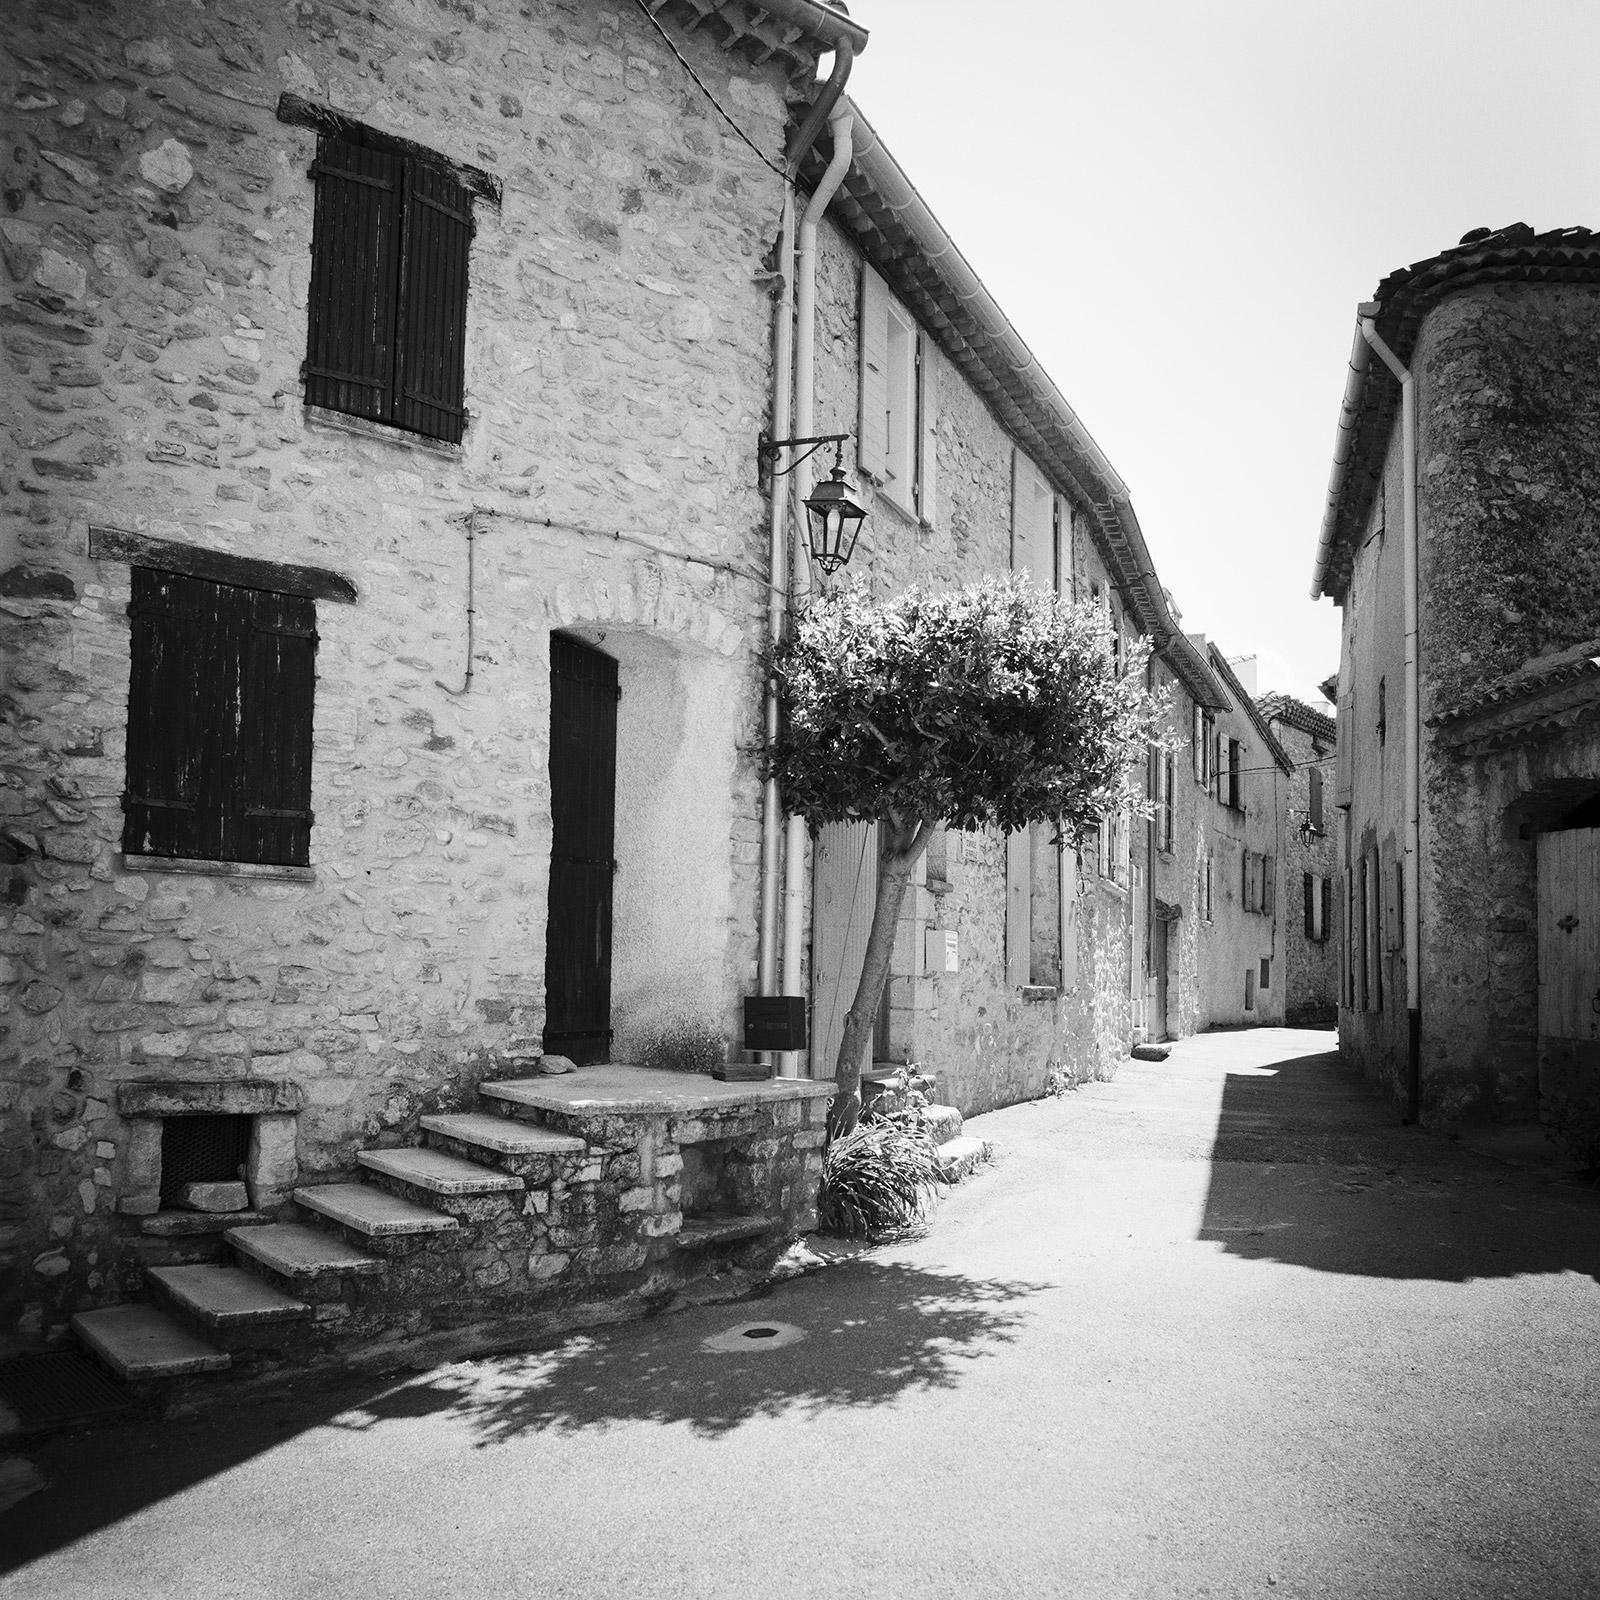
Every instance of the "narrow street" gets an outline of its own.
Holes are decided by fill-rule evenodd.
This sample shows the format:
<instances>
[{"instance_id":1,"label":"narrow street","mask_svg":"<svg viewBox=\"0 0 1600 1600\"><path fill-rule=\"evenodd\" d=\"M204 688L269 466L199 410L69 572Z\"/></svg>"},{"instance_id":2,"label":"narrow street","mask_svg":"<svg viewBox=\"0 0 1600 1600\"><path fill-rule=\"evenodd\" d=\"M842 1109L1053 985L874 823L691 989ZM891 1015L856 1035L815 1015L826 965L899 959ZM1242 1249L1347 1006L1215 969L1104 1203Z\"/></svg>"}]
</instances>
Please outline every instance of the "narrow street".
<instances>
[{"instance_id":1,"label":"narrow street","mask_svg":"<svg viewBox=\"0 0 1600 1600\"><path fill-rule=\"evenodd\" d=\"M1032 1596L1581 1597L1600 1591L1600 1196L1547 1165L1516 1166L1397 1122L1330 1051L1331 1033L1259 1029L1183 1040L1165 1063L1125 1063L1116 1081L974 1120L1000 1156L945 1200L925 1237L846 1260L749 1301L598 1331L536 1354L489 1359L197 1416L55 1439L28 1453L49 1485L0 1518L6 1600L463 1596ZM714 1341L750 1325L777 1330L766 1339Z\"/></svg>"}]
</instances>

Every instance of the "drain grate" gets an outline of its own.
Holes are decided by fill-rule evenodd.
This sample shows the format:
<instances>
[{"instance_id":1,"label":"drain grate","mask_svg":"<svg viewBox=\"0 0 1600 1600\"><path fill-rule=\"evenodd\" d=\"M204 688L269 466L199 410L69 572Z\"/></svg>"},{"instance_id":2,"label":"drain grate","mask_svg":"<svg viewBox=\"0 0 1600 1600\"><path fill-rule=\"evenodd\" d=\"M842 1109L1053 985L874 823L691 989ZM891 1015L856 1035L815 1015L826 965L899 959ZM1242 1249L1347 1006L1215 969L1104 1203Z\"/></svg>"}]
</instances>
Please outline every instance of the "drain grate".
<instances>
[{"instance_id":1,"label":"drain grate","mask_svg":"<svg viewBox=\"0 0 1600 1600\"><path fill-rule=\"evenodd\" d=\"M706 1338L702 1343L702 1349L711 1353L762 1352L783 1348L801 1341L806 1337L805 1331L796 1325L780 1322L750 1322L738 1324L719 1334Z\"/></svg>"},{"instance_id":2,"label":"drain grate","mask_svg":"<svg viewBox=\"0 0 1600 1600\"><path fill-rule=\"evenodd\" d=\"M31 1429L46 1425L67 1425L111 1415L129 1408L129 1397L103 1369L81 1351L70 1350L19 1356L0 1363L0 1402L9 1408L23 1428Z\"/></svg>"}]
</instances>

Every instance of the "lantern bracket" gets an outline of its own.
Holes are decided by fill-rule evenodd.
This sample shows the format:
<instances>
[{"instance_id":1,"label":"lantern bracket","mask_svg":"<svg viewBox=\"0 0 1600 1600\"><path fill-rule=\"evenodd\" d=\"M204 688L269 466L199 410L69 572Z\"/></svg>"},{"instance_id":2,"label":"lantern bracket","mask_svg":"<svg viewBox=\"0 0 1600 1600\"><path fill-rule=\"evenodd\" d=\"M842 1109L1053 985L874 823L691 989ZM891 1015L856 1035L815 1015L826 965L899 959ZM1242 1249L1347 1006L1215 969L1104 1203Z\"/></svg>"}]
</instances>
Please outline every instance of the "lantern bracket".
<instances>
[{"instance_id":1,"label":"lantern bracket","mask_svg":"<svg viewBox=\"0 0 1600 1600\"><path fill-rule=\"evenodd\" d=\"M837 464L842 465L842 443L853 436L847 432L818 436L811 436L774 440L762 433L758 439L758 460L763 468L770 467L774 478L787 475L825 446L831 444L835 446ZM806 447L804 454L798 456L785 467L776 467L777 455L782 449Z\"/></svg>"}]
</instances>

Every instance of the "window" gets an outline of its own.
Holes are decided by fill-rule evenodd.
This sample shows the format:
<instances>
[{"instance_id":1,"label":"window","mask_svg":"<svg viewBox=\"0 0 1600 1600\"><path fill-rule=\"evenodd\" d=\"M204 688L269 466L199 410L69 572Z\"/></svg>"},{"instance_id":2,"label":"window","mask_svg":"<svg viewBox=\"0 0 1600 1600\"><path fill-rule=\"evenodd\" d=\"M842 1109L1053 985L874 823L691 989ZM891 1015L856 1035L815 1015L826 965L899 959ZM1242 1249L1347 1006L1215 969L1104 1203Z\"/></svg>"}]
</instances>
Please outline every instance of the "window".
<instances>
[{"instance_id":1,"label":"window","mask_svg":"<svg viewBox=\"0 0 1600 1600\"><path fill-rule=\"evenodd\" d=\"M1229 737L1227 744L1226 769L1219 773L1219 796L1230 808L1243 810L1242 787L1240 780L1243 766L1243 744L1238 740Z\"/></svg>"},{"instance_id":2,"label":"window","mask_svg":"<svg viewBox=\"0 0 1600 1600\"><path fill-rule=\"evenodd\" d=\"M461 441L464 425L464 365L468 259L473 226L469 188L450 166L374 133L350 126L340 135L322 134L312 169L316 188L308 310L308 346L304 369L306 402L452 443Z\"/></svg>"},{"instance_id":3,"label":"window","mask_svg":"<svg viewBox=\"0 0 1600 1600\"><path fill-rule=\"evenodd\" d=\"M309 855L316 602L309 597L262 590L135 566L131 602L131 662L123 849L127 855L306 866Z\"/></svg>"},{"instance_id":4,"label":"window","mask_svg":"<svg viewBox=\"0 0 1600 1600\"><path fill-rule=\"evenodd\" d=\"M1244 911L1271 914L1273 907L1274 865L1272 857L1266 854L1245 850L1242 860L1242 903Z\"/></svg>"},{"instance_id":5,"label":"window","mask_svg":"<svg viewBox=\"0 0 1600 1600\"><path fill-rule=\"evenodd\" d=\"M1173 793L1175 777L1175 759L1171 753L1157 750L1153 754L1154 779L1156 808L1155 823L1155 837L1158 850L1170 854L1173 849L1174 828L1173 815Z\"/></svg>"},{"instance_id":6,"label":"window","mask_svg":"<svg viewBox=\"0 0 1600 1600\"><path fill-rule=\"evenodd\" d=\"M1387 716L1386 711L1386 679L1380 678L1377 689L1377 710L1376 729L1379 742L1381 747L1386 741Z\"/></svg>"},{"instance_id":7,"label":"window","mask_svg":"<svg viewBox=\"0 0 1600 1600\"><path fill-rule=\"evenodd\" d=\"M936 468L936 350L872 268L863 268L860 331L860 415L858 437L858 466L882 485L886 495L906 511L926 522L933 521Z\"/></svg>"},{"instance_id":8,"label":"window","mask_svg":"<svg viewBox=\"0 0 1600 1600\"><path fill-rule=\"evenodd\" d=\"M1213 716L1196 705L1193 710L1192 749L1195 782L1209 789L1214 778L1213 751L1215 733Z\"/></svg>"},{"instance_id":9,"label":"window","mask_svg":"<svg viewBox=\"0 0 1600 1600\"><path fill-rule=\"evenodd\" d=\"M1202 864L1199 891L1202 919L1208 923L1213 920L1213 898L1214 864L1212 854L1208 852Z\"/></svg>"},{"instance_id":10,"label":"window","mask_svg":"<svg viewBox=\"0 0 1600 1600\"><path fill-rule=\"evenodd\" d=\"M1323 944L1328 938L1331 903L1331 882L1326 876L1307 873L1303 875L1304 935L1307 940Z\"/></svg>"},{"instance_id":11,"label":"window","mask_svg":"<svg viewBox=\"0 0 1600 1600\"><path fill-rule=\"evenodd\" d=\"M1263 992L1270 992L1271 982L1271 957L1262 957L1259 962L1259 989Z\"/></svg>"},{"instance_id":12,"label":"window","mask_svg":"<svg viewBox=\"0 0 1600 1600\"><path fill-rule=\"evenodd\" d=\"M1244 1009L1248 1011L1255 1009L1256 1001L1256 986L1257 972L1253 966L1246 969L1245 974L1245 988Z\"/></svg>"},{"instance_id":13,"label":"window","mask_svg":"<svg viewBox=\"0 0 1600 1600\"><path fill-rule=\"evenodd\" d=\"M1324 781L1321 769L1317 766L1311 766L1308 770L1308 822L1312 831L1319 834L1324 831Z\"/></svg>"}]
</instances>

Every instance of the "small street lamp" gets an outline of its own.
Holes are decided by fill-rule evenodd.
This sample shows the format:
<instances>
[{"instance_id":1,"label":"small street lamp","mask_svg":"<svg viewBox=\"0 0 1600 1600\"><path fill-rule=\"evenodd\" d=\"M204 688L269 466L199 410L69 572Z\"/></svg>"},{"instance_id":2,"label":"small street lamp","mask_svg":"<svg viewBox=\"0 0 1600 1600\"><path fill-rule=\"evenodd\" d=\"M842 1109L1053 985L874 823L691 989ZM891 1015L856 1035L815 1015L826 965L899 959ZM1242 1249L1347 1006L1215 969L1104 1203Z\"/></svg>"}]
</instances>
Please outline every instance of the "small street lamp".
<instances>
[{"instance_id":1,"label":"small street lamp","mask_svg":"<svg viewBox=\"0 0 1600 1600\"><path fill-rule=\"evenodd\" d=\"M774 479L788 474L825 444L834 444L836 459L828 478L817 484L803 503L807 512L809 549L814 562L824 573L831 574L848 562L867 513L842 466L842 443L852 435L842 434L780 440L760 439L757 452L763 462L774 460L779 450L788 447L811 447L787 467L773 470Z\"/></svg>"}]
</instances>

